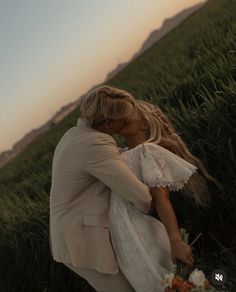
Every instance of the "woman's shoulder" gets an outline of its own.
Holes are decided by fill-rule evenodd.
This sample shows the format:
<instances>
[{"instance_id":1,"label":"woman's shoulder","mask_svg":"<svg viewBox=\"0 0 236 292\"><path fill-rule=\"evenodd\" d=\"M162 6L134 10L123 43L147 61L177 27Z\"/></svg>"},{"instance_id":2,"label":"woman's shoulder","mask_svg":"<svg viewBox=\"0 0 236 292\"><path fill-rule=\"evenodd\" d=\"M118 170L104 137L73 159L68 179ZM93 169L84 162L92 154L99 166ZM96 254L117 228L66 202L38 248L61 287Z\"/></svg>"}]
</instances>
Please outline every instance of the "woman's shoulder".
<instances>
[{"instance_id":1,"label":"woman's shoulder","mask_svg":"<svg viewBox=\"0 0 236 292\"><path fill-rule=\"evenodd\" d=\"M141 144L140 143L137 147L136 145L136 150L143 151L154 151L154 152L159 150L160 151L165 151L170 152L170 151L163 147L153 142L145 142Z\"/></svg>"},{"instance_id":2,"label":"woman's shoulder","mask_svg":"<svg viewBox=\"0 0 236 292\"><path fill-rule=\"evenodd\" d=\"M185 160L176 154L161 146L152 142L148 143L141 144L139 148L141 150L139 155L140 159L140 163L142 171L143 179L146 184L153 187L156 186L169 186L171 190L177 190L183 187L185 183L189 178L197 169L194 165Z\"/></svg>"},{"instance_id":3,"label":"woman's shoulder","mask_svg":"<svg viewBox=\"0 0 236 292\"><path fill-rule=\"evenodd\" d=\"M143 155L146 156L147 154L156 153L164 153L163 155L170 153L170 151L163 147L155 143L151 142L144 142L132 148L126 147L120 148L122 147L118 147L119 152L127 155L130 154L137 154L137 153L143 156ZM171 153L173 154L172 151Z\"/></svg>"},{"instance_id":4,"label":"woman's shoulder","mask_svg":"<svg viewBox=\"0 0 236 292\"><path fill-rule=\"evenodd\" d=\"M144 143L139 147L140 151L139 150L140 159L144 161L148 161L150 164L150 160L153 160L157 162L165 168L169 167L173 167L174 169L187 168L192 170L196 170L198 168L197 167L175 153L159 145L152 142L147 142L149 143Z\"/></svg>"}]
</instances>

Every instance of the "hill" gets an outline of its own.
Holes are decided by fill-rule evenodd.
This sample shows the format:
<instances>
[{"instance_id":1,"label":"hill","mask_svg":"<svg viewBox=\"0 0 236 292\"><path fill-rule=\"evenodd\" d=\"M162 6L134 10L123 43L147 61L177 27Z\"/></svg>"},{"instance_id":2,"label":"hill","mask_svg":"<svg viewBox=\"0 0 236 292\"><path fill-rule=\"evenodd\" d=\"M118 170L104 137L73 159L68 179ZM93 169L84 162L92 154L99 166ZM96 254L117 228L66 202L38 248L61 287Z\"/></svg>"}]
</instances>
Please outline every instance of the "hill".
<instances>
[{"instance_id":1,"label":"hill","mask_svg":"<svg viewBox=\"0 0 236 292\"><path fill-rule=\"evenodd\" d=\"M46 132L54 125L63 119L71 112L77 107L78 102L77 100L74 102L66 105L62 107L53 115L54 116L41 126L37 128L32 130L26 134L18 141L13 145L12 149L0 153L0 168L2 167L15 157L20 154L25 147L33 141L40 135Z\"/></svg>"},{"instance_id":2,"label":"hill","mask_svg":"<svg viewBox=\"0 0 236 292\"><path fill-rule=\"evenodd\" d=\"M56 114L44 124L37 128L32 130L26 134L18 141L13 145L12 149L0 153L0 168L2 167L12 159L18 155L21 151L39 135L46 132L49 129L70 113L77 105L79 98L74 102L66 105L56 112ZM205 4L203 2L187 9L185 9L173 17L165 20L161 28L150 33L150 34L141 47L141 49L127 62L117 65L117 67L108 74L105 82L109 80L119 72L131 62L140 55L148 48L162 37L186 18L192 14L197 10ZM92 88L98 85L95 85L90 88L90 91Z\"/></svg>"},{"instance_id":3,"label":"hill","mask_svg":"<svg viewBox=\"0 0 236 292\"><path fill-rule=\"evenodd\" d=\"M106 81L107 81L113 77L135 59L142 54L155 43L161 39L162 37L168 33L175 27L188 17L190 17L190 16L204 5L205 5L205 2L203 2L186 9L185 9L178 13L174 16L165 20L164 21L160 29L155 30L150 33L148 37L144 42L138 52L134 54L132 58L127 62L122 63L118 64L114 70L107 74Z\"/></svg>"}]
</instances>

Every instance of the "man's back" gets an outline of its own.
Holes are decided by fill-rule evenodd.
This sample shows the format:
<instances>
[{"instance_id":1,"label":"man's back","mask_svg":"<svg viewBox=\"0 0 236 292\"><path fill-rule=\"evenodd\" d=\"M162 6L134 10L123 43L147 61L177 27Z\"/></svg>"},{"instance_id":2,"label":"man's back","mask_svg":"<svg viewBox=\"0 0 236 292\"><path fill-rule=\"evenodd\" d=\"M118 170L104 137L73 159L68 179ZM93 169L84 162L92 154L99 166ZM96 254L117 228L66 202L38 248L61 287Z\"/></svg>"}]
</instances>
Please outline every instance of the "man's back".
<instances>
[{"instance_id":1,"label":"man's back","mask_svg":"<svg viewBox=\"0 0 236 292\"><path fill-rule=\"evenodd\" d=\"M71 263L75 266L92 268L105 273L116 273L118 268L114 253L111 244L109 236L109 221L108 214L110 189L112 189L143 207L150 203L150 196L147 187L140 182L124 163L120 156L114 140L111 136L95 130L89 127L84 120L79 120L78 126L70 129L63 135L56 148L54 154L52 168L52 182L50 196L50 224L51 246L53 258L58 262Z\"/></svg>"},{"instance_id":2,"label":"man's back","mask_svg":"<svg viewBox=\"0 0 236 292\"><path fill-rule=\"evenodd\" d=\"M86 152L91 143L93 142L94 136L93 130L86 129L86 136L83 132L85 129L78 127L73 127L65 133L59 142L55 150L53 159L52 168L51 202L56 206L63 206L64 211L66 214L66 205L69 209L71 205L78 204L78 209L76 210L76 214L83 215L83 209L79 202L83 197L85 195L83 191L93 183L95 179L87 174L85 170L86 156ZM86 206L86 213L88 210L88 206ZM104 135L101 133L96 133L99 135Z\"/></svg>"},{"instance_id":3,"label":"man's back","mask_svg":"<svg viewBox=\"0 0 236 292\"><path fill-rule=\"evenodd\" d=\"M50 196L50 225L52 254L54 259L59 262L71 263L75 266L84 266L93 268L95 267L99 270L113 272L117 271L117 267L113 252L109 243L106 247L106 253L111 260L109 265L99 267L99 262L94 264L93 252L94 248L91 244L99 245L102 243L104 248L104 242L98 242L95 237L93 243L88 237L89 228L86 225L94 224L101 231L106 233L105 237L108 237L108 198L110 190L103 183L87 173L85 170L86 158L86 151L97 136L104 136L105 134L95 131L86 127L73 127L66 132L61 139L55 149L52 166L52 180ZM101 253L102 245L99 252Z\"/></svg>"}]
</instances>

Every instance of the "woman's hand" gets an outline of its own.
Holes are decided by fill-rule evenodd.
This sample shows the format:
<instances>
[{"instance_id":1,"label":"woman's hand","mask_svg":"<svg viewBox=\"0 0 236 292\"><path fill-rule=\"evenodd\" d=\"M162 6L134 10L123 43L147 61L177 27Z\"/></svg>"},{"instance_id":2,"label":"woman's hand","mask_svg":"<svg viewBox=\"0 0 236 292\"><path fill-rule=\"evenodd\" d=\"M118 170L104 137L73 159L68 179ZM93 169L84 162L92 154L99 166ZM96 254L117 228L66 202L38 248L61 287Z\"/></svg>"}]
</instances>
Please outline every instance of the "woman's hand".
<instances>
[{"instance_id":1,"label":"woman's hand","mask_svg":"<svg viewBox=\"0 0 236 292\"><path fill-rule=\"evenodd\" d=\"M180 260L189 266L192 267L194 263L194 260L192 252L192 248L182 240L180 239L176 239L178 240L172 240L170 241L171 247L171 257L174 264L176 264L176 259L178 259Z\"/></svg>"}]
</instances>

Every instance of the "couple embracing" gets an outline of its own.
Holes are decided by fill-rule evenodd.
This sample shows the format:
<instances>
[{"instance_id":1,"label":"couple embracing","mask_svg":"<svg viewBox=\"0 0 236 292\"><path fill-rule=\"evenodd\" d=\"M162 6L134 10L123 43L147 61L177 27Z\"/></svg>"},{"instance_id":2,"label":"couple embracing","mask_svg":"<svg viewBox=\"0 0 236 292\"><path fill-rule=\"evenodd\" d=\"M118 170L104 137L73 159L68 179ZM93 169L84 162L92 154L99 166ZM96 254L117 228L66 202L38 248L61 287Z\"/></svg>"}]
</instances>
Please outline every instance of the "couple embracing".
<instances>
[{"instance_id":1,"label":"couple embracing","mask_svg":"<svg viewBox=\"0 0 236 292\"><path fill-rule=\"evenodd\" d=\"M86 280L96 291L117 292L126 292L130 291L146 292L163 291L161 281L164 274L174 272L176 260L178 259L193 267L194 260L191 247L181 240L179 229L174 210L168 196L170 191L184 190L185 194L193 197L198 205L207 204L207 190L199 171L207 178L211 179L200 160L191 154L171 123L159 107L148 102L135 99L128 91L105 85L92 90L80 100L81 115L76 126L69 129L63 136L57 145L53 156L50 198L50 246L53 259L63 264ZM126 139L128 147L118 148L112 134L118 134ZM158 213L160 220L150 215L153 209Z\"/></svg>"}]
</instances>

